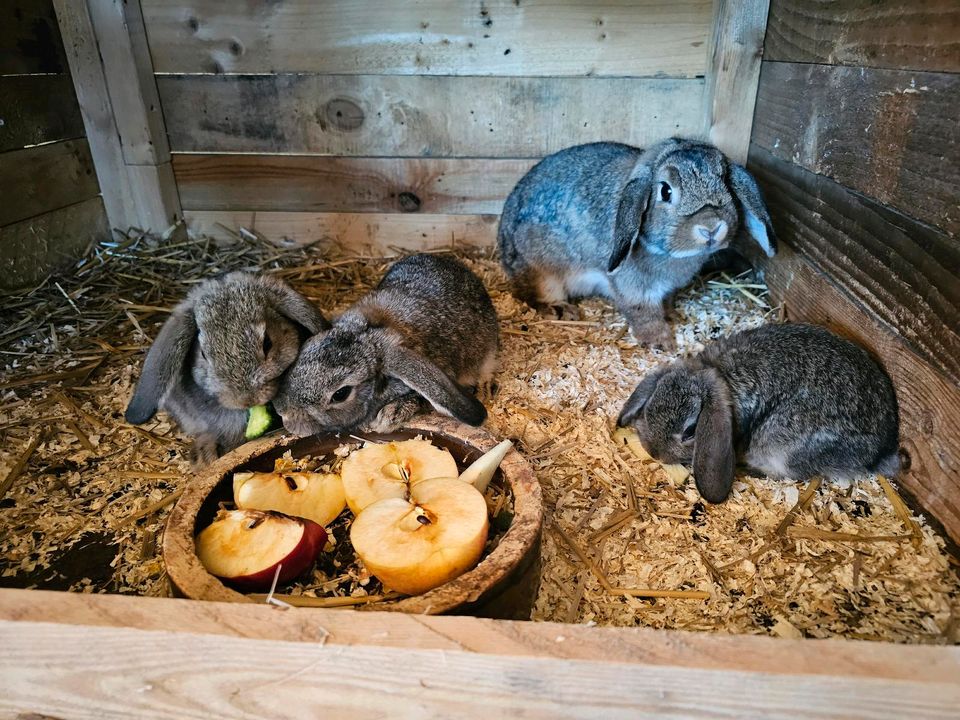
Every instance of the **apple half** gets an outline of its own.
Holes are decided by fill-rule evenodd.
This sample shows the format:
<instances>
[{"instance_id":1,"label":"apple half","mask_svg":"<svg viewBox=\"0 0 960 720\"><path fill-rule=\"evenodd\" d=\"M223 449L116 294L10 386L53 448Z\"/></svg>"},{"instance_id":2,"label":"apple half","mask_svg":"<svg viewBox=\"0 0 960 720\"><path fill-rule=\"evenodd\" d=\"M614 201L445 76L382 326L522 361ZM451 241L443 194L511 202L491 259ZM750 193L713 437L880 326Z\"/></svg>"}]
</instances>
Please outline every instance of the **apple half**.
<instances>
[{"instance_id":1,"label":"apple half","mask_svg":"<svg viewBox=\"0 0 960 720\"><path fill-rule=\"evenodd\" d=\"M199 533L196 539L197 556L208 572L238 588L250 591L269 589L280 565L278 583L286 583L303 573L315 560L326 543L327 535L323 527L309 520L254 510L222 510L211 524Z\"/></svg>"},{"instance_id":2,"label":"apple half","mask_svg":"<svg viewBox=\"0 0 960 720\"><path fill-rule=\"evenodd\" d=\"M343 461L340 470L346 501L352 511L358 515L372 503L387 498L405 498L409 489L426 480L434 478L457 478L459 474L456 462L448 450L434 446L428 440L413 439L399 442L370 443L352 453Z\"/></svg>"},{"instance_id":3,"label":"apple half","mask_svg":"<svg viewBox=\"0 0 960 720\"><path fill-rule=\"evenodd\" d=\"M480 558L487 538L489 526L486 502L483 495L473 486L454 478L427 479L409 486L409 497L388 497L368 505L353 522L349 535L355 551L369 571L380 579L385 587L410 595L422 593L448 582L475 566Z\"/></svg>"},{"instance_id":4,"label":"apple half","mask_svg":"<svg viewBox=\"0 0 960 720\"><path fill-rule=\"evenodd\" d=\"M245 472L233 474L233 490L235 505L240 509L245 509L280 512L291 516L308 519L320 525L327 525L339 515L346 505L343 484L339 475L309 472Z\"/></svg>"}]
</instances>

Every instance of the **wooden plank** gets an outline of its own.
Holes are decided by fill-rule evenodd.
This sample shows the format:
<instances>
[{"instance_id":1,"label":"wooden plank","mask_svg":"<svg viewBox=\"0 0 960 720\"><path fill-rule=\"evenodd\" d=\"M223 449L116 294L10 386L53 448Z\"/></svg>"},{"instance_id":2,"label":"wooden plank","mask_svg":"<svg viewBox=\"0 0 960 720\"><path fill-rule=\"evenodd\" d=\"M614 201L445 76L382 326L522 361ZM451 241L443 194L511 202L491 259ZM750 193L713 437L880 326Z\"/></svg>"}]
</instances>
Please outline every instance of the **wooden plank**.
<instances>
[{"instance_id":1,"label":"wooden plank","mask_svg":"<svg viewBox=\"0 0 960 720\"><path fill-rule=\"evenodd\" d=\"M247 73L300 72L423 75L591 76L656 76L693 77L705 73L705 47L711 19L711 0L600 2L583 3L576 0L487 0L481 3L425 0L415 3L384 3L372 13L367 4L353 0L332 0L318 4L309 0L288 0L282 3L238 3L227 0L198 0L185 4L176 0L143 0L144 12L157 71L163 73Z\"/></svg>"},{"instance_id":2,"label":"wooden plank","mask_svg":"<svg viewBox=\"0 0 960 720\"><path fill-rule=\"evenodd\" d=\"M93 243L110 237L102 200L99 196L27 220L0 228L0 288L11 289L35 285L49 273L66 269Z\"/></svg>"},{"instance_id":3,"label":"wooden plank","mask_svg":"<svg viewBox=\"0 0 960 720\"><path fill-rule=\"evenodd\" d=\"M0 7L0 75L38 74L43 73L63 73L68 70L56 18L51 0L6 0Z\"/></svg>"},{"instance_id":4,"label":"wooden plank","mask_svg":"<svg viewBox=\"0 0 960 720\"><path fill-rule=\"evenodd\" d=\"M960 75L763 62L753 141L777 157L828 177L954 235L960 230Z\"/></svg>"},{"instance_id":5,"label":"wooden plank","mask_svg":"<svg viewBox=\"0 0 960 720\"><path fill-rule=\"evenodd\" d=\"M59 140L84 137L84 125L74 93L72 82L69 75L48 75L0 76L0 148L0 152L17 149L30 145Z\"/></svg>"},{"instance_id":6,"label":"wooden plank","mask_svg":"<svg viewBox=\"0 0 960 720\"><path fill-rule=\"evenodd\" d=\"M842 2L810 2L803 0L772 0L764 59L798 62L916 70L960 72L960 7L955 0L919 0L905 4L899 0L846 0Z\"/></svg>"},{"instance_id":7,"label":"wooden plank","mask_svg":"<svg viewBox=\"0 0 960 720\"><path fill-rule=\"evenodd\" d=\"M158 165L127 165L127 175L133 194L140 227L161 233L180 220L183 215L180 204L179 194L173 170L172 163L168 162Z\"/></svg>"},{"instance_id":8,"label":"wooden plank","mask_svg":"<svg viewBox=\"0 0 960 720\"><path fill-rule=\"evenodd\" d=\"M883 322L902 336L915 351L954 383L960 383L960 243L941 232L850 191L832 181L778 159L754 144L750 154L750 167L762 184L778 234L842 285Z\"/></svg>"},{"instance_id":9,"label":"wooden plank","mask_svg":"<svg viewBox=\"0 0 960 720\"><path fill-rule=\"evenodd\" d=\"M713 26L709 48L707 77L704 95L705 133L709 140L739 164L746 162L750 142L752 122L764 42L764 37L770 0L715 0Z\"/></svg>"},{"instance_id":10,"label":"wooden plank","mask_svg":"<svg viewBox=\"0 0 960 720\"><path fill-rule=\"evenodd\" d=\"M840 288L835 280L787 246L766 264L765 278L776 301L785 304L788 319L822 324L868 348L884 365L896 387L901 417L901 443L911 459L909 470L900 474L896 481L917 501L913 504L939 522L953 542L960 542L960 387L935 370L849 293L850 285Z\"/></svg>"},{"instance_id":11,"label":"wooden plank","mask_svg":"<svg viewBox=\"0 0 960 720\"><path fill-rule=\"evenodd\" d=\"M516 183L534 164L533 160L485 159L351 158L319 156L261 155L178 155L174 156L174 169L183 205L188 209L211 210L254 210L340 212L419 212L435 214L499 214L504 200Z\"/></svg>"},{"instance_id":12,"label":"wooden plank","mask_svg":"<svg viewBox=\"0 0 960 720\"><path fill-rule=\"evenodd\" d=\"M185 211L185 219L193 234L206 234L221 242L233 242L240 227L280 244L309 244L317 242L337 245L355 250L368 249L374 252L391 254L397 250L424 250L455 245L491 247L495 244L498 215L436 215L417 213L412 214L259 212L203 211Z\"/></svg>"},{"instance_id":13,"label":"wooden plank","mask_svg":"<svg viewBox=\"0 0 960 720\"><path fill-rule=\"evenodd\" d=\"M535 78L318 75L227 76L159 76L158 83L173 151L325 154L354 156L463 157L539 157L573 144L598 140L616 140L641 146L669 135L697 135L702 129L701 99L704 80L604 78Z\"/></svg>"},{"instance_id":14,"label":"wooden plank","mask_svg":"<svg viewBox=\"0 0 960 720\"><path fill-rule=\"evenodd\" d=\"M533 719L672 717L765 717L950 718L960 701L960 687L955 678L944 682L912 681L819 675L783 675L774 668L751 672L505 655L484 655L456 650L417 650L368 646L347 647L315 642L286 642L158 630L150 632L126 628L93 628L44 623L0 621L0 676L5 690L0 697L0 714L21 717L122 718L247 717L296 718L321 714L331 717L485 718L492 715Z\"/></svg>"},{"instance_id":15,"label":"wooden plank","mask_svg":"<svg viewBox=\"0 0 960 720\"><path fill-rule=\"evenodd\" d=\"M6 225L70 205L97 196L99 191L88 144L84 139L73 141L63 141L0 154L0 187L4 188L4 199L0 206L0 226Z\"/></svg>"},{"instance_id":16,"label":"wooden plank","mask_svg":"<svg viewBox=\"0 0 960 720\"><path fill-rule=\"evenodd\" d=\"M781 674L842 676L936 683L960 683L960 648L940 648L838 639L797 641L763 636L731 635L656 630L648 628L621 628L487 619L464 616L418 616L396 613L295 608L283 611L262 604L203 602L175 599L0 589L0 620L114 628L132 628L151 631L176 629L187 633L296 642L322 642L327 646L369 646L416 650L462 651L485 655L569 659L761 673L772 668Z\"/></svg>"}]
</instances>

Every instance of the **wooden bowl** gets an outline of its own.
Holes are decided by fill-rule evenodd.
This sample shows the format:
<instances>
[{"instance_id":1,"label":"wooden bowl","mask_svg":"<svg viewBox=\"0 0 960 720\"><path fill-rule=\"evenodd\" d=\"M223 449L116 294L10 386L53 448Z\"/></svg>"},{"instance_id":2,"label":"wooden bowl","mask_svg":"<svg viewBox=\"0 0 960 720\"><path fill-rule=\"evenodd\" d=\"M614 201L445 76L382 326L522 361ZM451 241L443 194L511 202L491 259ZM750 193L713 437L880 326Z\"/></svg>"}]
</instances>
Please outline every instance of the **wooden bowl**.
<instances>
[{"instance_id":1,"label":"wooden bowl","mask_svg":"<svg viewBox=\"0 0 960 720\"><path fill-rule=\"evenodd\" d=\"M424 594L368 606L372 609L424 614L468 614L505 619L529 619L539 583L540 564L539 547L543 516L540 487L529 465L514 448L504 459L494 480L512 491L515 516L496 548L473 569L457 578ZM332 435L297 438L283 434L248 443L219 459L192 479L169 516L163 539L163 556L169 578L176 593L191 599L236 602L252 602L248 597L231 589L205 570L195 553L195 535L212 521L220 502L232 500L232 474L236 471L271 471L274 460L290 448L294 457L328 455L348 438ZM496 439L483 429L468 426L446 417L430 415L417 418L402 430L387 435L366 433L359 436L378 441L404 440L421 435L439 446L449 449L462 469L496 444Z\"/></svg>"}]
</instances>

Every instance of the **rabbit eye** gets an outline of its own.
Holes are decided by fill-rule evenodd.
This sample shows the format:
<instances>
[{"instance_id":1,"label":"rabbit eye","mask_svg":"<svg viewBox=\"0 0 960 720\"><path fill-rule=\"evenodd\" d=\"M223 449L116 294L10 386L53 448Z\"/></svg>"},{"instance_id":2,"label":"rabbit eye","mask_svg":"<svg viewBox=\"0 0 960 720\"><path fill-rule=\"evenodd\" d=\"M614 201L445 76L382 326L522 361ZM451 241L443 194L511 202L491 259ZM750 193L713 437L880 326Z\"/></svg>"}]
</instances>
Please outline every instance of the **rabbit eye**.
<instances>
[{"instance_id":1,"label":"rabbit eye","mask_svg":"<svg viewBox=\"0 0 960 720\"><path fill-rule=\"evenodd\" d=\"M263 341L263 353L265 358L271 349L273 345L272 344L272 340L268 334L264 334Z\"/></svg>"},{"instance_id":2,"label":"rabbit eye","mask_svg":"<svg viewBox=\"0 0 960 720\"><path fill-rule=\"evenodd\" d=\"M352 386L347 385L340 388L334 392L330 400L335 403L340 403L346 400L349 396L352 390Z\"/></svg>"},{"instance_id":3,"label":"rabbit eye","mask_svg":"<svg viewBox=\"0 0 960 720\"><path fill-rule=\"evenodd\" d=\"M661 201L667 203L671 201L672 195L672 189L668 182L660 182L660 197Z\"/></svg>"},{"instance_id":4,"label":"rabbit eye","mask_svg":"<svg viewBox=\"0 0 960 720\"><path fill-rule=\"evenodd\" d=\"M697 423L695 422L687 425L683 430L681 436L681 442L687 442L693 439L695 435L696 431Z\"/></svg>"}]
</instances>

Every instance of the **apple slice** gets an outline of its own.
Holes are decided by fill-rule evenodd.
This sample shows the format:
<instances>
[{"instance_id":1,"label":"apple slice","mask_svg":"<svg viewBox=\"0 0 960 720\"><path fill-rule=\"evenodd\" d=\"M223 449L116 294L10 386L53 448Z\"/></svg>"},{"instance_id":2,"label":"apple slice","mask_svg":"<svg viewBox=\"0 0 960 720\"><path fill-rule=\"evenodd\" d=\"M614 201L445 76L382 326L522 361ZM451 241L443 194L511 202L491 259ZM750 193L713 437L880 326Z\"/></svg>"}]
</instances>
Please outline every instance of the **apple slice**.
<instances>
[{"instance_id":1,"label":"apple slice","mask_svg":"<svg viewBox=\"0 0 960 720\"><path fill-rule=\"evenodd\" d=\"M486 503L482 494L471 485L455 479L440 478L422 481L410 487L410 499L391 497L380 500L368 506L352 523L350 537L355 551L367 569L381 580L385 587L410 595L422 593L448 582L475 566L481 556L487 537L489 526Z\"/></svg>"},{"instance_id":2,"label":"apple slice","mask_svg":"<svg viewBox=\"0 0 960 720\"><path fill-rule=\"evenodd\" d=\"M197 556L208 572L236 587L252 591L269 589L279 564L280 568L278 583L285 583L298 576L312 564L326 543L327 535L323 527L309 520L253 510L223 510L218 514L213 523L200 532L196 539Z\"/></svg>"},{"instance_id":3,"label":"apple slice","mask_svg":"<svg viewBox=\"0 0 960 720\"><path fill-rule=\"evenodd\" d=\"M636 431L630 428L620 427L614 432L614 440L626 446L643 464L652 463L660 466L674 485L680 484L691 474L687 468L680 464L665 464L652 457L640 441Z\"/></svg>"},{"instance_id":4,"label":"apple slice","mask_svg":"<svg viewBox=\"0 0 960 720\"><path fill-rule=\"evenodd\" d=\"M341 464L341 476L347 504L354 513L358 514L371 504L386 497L403 498L407 496L407 489L422 481L433 478L457 478L459 473L455 460L448 450L434 446L428 440L413 439L400 442L370 443L350 454Z\"/></svg>"},{"instance_id":5,"label":"apple slice","mask_svg":"<svg viewBox=\"0 0 960 720\"><path fill-rule=\"evenodd\" d=\"M308 519L320 525L327 525L339 515L346 506L343 485L339 475L309 472L246 472L234 473L233 482L234 500L237 508L278 512L295 517Z\"/></svg>"}]
</instances>

